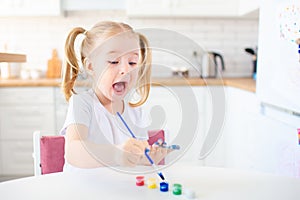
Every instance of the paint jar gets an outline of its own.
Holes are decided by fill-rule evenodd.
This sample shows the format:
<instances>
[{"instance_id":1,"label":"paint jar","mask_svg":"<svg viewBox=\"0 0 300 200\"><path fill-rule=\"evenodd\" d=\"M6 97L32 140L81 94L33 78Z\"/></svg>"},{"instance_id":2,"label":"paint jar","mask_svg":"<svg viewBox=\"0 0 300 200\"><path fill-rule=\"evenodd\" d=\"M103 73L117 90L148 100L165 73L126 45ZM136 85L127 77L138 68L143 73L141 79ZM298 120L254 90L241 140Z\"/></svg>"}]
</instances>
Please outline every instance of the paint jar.
<instances>
[{"instance_id":1,"label":"paint jar","mask_svg":"<svg viewBox=\"0 0 300 200\"><path fill-rule=\"evenodd\" d=\"M160 185L160 191L163 192L168 192L169 188L169 184L166 182L161 182Z\"/></svg>"},{"instance_id":2,"label":"paint jar","mask_svg":"<svg viewBox=\"0 0 300 200\"><path fill-rule=\"evenodd\" d=\"M147 182L147 185L149 189L155 189L157 187L156 180L155 178L149 178Z\"/></svg>"},{"instance_id":3,"label":"paint jar","mask_svg":"<svg viewBox=\"0 0 300 200\"><path fill-rule=\"evenodd\" d=\"M144 186L144 176L137 176L136 179L136 185L139 186Z\"/></svg>"},{"instance_id":4,"label":"paint jar","mask_svg":"<svg viewBox=\"0 0 300 200\"><path fill-rule=\"evenodd\" d=\"M189 199L195 199L196 197L195 192L193 190L189 189L186 189L185 187L184 193L186 198Z\"/></svg>"},{"instance_id":5,"label":"paint jar","mask_svg":"<svg viewBox=\"0 0 300 200\"><path fill-rule=\"evenodd\" d=\"M182 185L180 184L175 183L177 184L173 184L173 194L176 195L181 195L182 193Z\"/></svg>"}]
</instances>

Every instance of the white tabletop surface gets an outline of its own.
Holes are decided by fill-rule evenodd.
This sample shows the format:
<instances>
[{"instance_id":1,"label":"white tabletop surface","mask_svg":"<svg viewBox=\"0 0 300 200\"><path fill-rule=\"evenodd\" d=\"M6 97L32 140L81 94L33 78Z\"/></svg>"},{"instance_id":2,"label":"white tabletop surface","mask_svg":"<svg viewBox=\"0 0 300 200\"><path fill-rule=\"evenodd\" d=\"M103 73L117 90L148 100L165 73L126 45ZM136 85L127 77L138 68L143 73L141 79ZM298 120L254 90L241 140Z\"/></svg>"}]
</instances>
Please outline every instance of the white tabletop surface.
<instances>
[{"instance_id":1,"label":"white tabletop surface","mask_svg":"<svg viewBox=\"0 0 300 200\"><path fill-rule=\"evenodd\" d=\"M185 189L192 189L197 194L195 199L202 200L213 200L217 199L222 200L254 200L258 199L265 200L300 200L300 179L253 172L243 171L228 169L204 167L194 165L182 164L176 164L163 170L163 172L169 181L170 187L170 191L166 193L160 192L159 188L155 189L149 189L145 186L139 187L135 185L136 175L121 173L108 168L103 168L90 170L78 173L59 173L21 179L0 183L0 200L10 199L51 200L65 199L80 200L86 199L91 200L95 199L99 200L103 199L128 200L142 199L144 200L187 199L184 195L178 196L172 195L172 183L180 183L183 187L183 193ZM159 180L155 174L140 174L145 176L146 181L150 177L156 177L159 184Z\"/></svg>"}]
</instances>

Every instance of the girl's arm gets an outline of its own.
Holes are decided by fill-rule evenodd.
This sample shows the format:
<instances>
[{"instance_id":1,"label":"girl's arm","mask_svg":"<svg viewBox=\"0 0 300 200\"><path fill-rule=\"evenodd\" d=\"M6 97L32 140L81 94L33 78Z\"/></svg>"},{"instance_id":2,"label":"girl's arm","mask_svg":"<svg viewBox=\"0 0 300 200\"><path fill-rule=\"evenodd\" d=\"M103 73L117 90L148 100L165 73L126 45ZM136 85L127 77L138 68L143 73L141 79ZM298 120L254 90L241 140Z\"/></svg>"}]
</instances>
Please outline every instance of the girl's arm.
<instances>
[{"instance_id":1,"label":"girl's arm","mask_svg":"<svg viewBox=\"0 0 300 200\"><path fill-rule=\"evenodd\" d=\"M83 168L95 168L109 165L110 166L122 165L127 166L134 166L141 161L144 156L144 150L149 147L148 142L134 139L130 139L120 146L116 145L108 144L97 144L87 140L88 132L88 128L84 125L76 124L72 124L67 127L66 134L66 147L65 149L66 159L68 163L76 167Z\"/></svg>"},{"instance_id":2,"label":"girl's arm","mask_svg":"<svg viewBox=\"0 0 300 200\"><path fill-rule=\"evenodd\" d=\"M81 168L94 168L103 166L104 165L100 163L102 162L97 161L91 152L90 148L96 144L88 144L87 137L88 133L88 129L86 126L78 124L72 124L67 127L66 132L66 141L65 154L67 162L72 165Z\"/></svg>"}]
</instances>

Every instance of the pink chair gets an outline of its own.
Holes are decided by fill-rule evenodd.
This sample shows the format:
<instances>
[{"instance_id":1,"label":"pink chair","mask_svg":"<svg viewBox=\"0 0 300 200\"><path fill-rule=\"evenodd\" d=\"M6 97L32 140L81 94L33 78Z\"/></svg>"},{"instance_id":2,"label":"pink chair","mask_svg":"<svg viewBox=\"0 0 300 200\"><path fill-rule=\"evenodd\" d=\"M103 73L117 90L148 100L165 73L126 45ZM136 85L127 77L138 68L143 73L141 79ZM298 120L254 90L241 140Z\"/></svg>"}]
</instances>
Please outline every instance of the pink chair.
<instances>
[{"instance_id":1,"label":"pink chair","mask_svg":"<svg viewBox=\"0 0 300 200\"><path fill-rule=\"evenodd\" d=\"M164 143L165 141L165 135L164 130L149 130L148 133L148 141L149 145L151 145L158 141L158 139L161 139ZM162 165L166 164L165 163L165 160L164 159L162 160L157 164Z\"/></svg>"},{"instance_id":2,"label":"pink chair","mask_svg":"<svg viewBox=\"0 0 300 200\"><path fill-rule=\"evenodd\" d=\"M64 156L64 152L65 140L64 136L53 135L51 136L41 136L40 132L36 131L35 133L34 131L34 151L33 155L34 159L34 174L37 175L41 175L58 172L62 172L65 161Z\"/></svg>"}]
</instances>

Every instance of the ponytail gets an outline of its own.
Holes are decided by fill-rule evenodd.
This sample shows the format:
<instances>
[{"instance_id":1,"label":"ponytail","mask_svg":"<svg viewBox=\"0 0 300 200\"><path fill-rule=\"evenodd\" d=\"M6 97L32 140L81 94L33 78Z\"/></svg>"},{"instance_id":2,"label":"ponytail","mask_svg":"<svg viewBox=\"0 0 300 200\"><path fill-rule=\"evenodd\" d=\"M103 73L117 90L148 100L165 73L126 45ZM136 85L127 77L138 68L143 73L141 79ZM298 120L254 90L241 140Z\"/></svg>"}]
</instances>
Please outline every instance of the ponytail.
<instances>
[{"instance_id":1,"label":"ponytail","mask_svg":"<svg viewBox=\"0 0 300 200\"><path fill-rule=\"evenodd\" d=\"M77 77L79 73L79 67L78 60L75 53L74 45L76 37L80 34L85 34L86 30L80 27L77 27L72 30L69 34L66 40L65 47L65 58L66 60L64 65L63 78L62 86L63 92L67 101L68 101L72 94L77 94L74 90L74 84Z\"/></svg>"},{"instance_id":2,"label":"ponytail","mask_svg":"<svg viewBox=\"0 0 300 200\"><path fill-rule=\"evenodd\" d=\"M137 82L137 88L136 90L140 97L139 101L135 103L130 103L128 104L132 107L136 107L142 105L147 99L149 95L151 83L150 81L151 73L151 72L152 52L149 46L149 42L145 36L139 33L138 32L140 46L141 58L139 63L140 67L138 75L139 75L139 78Z\"/></svg>"}]
</instances>

